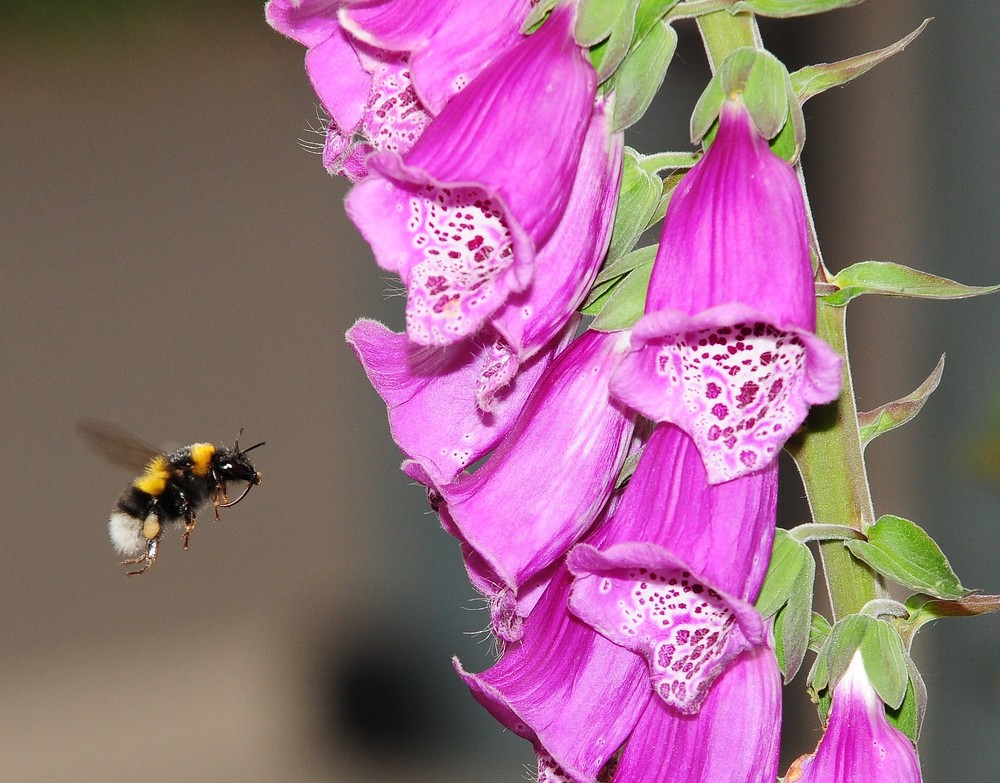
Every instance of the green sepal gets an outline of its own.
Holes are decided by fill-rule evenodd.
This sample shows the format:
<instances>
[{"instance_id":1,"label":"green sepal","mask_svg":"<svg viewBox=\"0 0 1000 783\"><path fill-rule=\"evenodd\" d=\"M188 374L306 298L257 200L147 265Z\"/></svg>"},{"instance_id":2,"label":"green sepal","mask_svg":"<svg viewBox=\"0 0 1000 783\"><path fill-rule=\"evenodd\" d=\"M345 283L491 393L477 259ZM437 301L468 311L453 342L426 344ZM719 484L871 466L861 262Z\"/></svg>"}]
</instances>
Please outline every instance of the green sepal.
<instances>
[{"instance_id":1,"label":"green sepal","mask_svg":"<svg viewBox=\"0 0 1000 783\"><path fill-rule=\"evenodd\" d=\"M790 82L785 66L769 52L748 47L741 47L732 51L721 64L699 99L691 118L691 139L694 144L704 138L714 123L727 99L740 95L757 128L764 137L770 139L776 135L786 123L789 113Z\"/></svg>"},{"instance_id":2,"label":"green sepal","mask_svg":"<svg viewBox=\"0 0 1000 783\"><path fill-rule=\"evenodd\" d=\"M661 196L662 182L655 174L648 171L642 164L642 157L633 149L626 147L624 151L621 183L611 239L606 261L606 265L610 265L632 249L648 226L650 220L658 205Z\"/></svg>"},{"instance_id":3,"label":"green sepal","mask_svg":"<svg viewBox=\"0 0 1000 783\"><path fill-rule=\"evenodd\" d=\"M812 619L812 603L815 574L815 561L807 546L791 537L786 530L778 529L775 536L770 564L755 606L762 616L766 618L776 614L775 629L776 652L786 683L792 680L800 668L809 645Z\"/></svg>"},{"instance_id":4,"label":"green sepal","mask_svg":"<svg viewBox=\"0 0 1000 783\"><path fill-rule=\"evenodd\" d=\"M670 201L685 172L676 172L663 178L663 184L659 202L651 217L647 228L651 227L663 219Z\"/></svg>"},{"instance_id":5,"label":"green sepal","mask_svg":"<svg viewBox=\"0 0 1000 783\"><path fill-rule=\"evenodd\" d=\"M831 626L828 620L821 614L813 612L811 617L809 641L809 649L815 652L819 651L825 643L828 638L831 631Z\"/></svg>"},{"instance_id":6,"label":"green sepal","mask_svg":"<svg viewBox=\"0 0 1000 783\"><path fill-rule=\"evenodd\" d=\"M856 297L865 294L875 294L913 298L948 299L964 298L992 293L1000 290L1000 286L970 286L890 262L864 261L845 268L830 281L838 290L820 297L824 303L833 306L843 306Z\"/></svg>"},{"instance_id":7,"label":"green sepal","mask_svg":"<svg viewBox=\"0 0 1000 783\"><path fill-rule=\"evenodd\" d=\"M860 651L869 680L881 699L892 708L898 709L902 703L906 693L909 678L906 663L906 655L901 637L889 623L866 615L855 614L846 616L835 624L820 651L809 674L809 688L816 698L825 690L836 684L847 670L856 651Z\"/></svg>"},{"instance_id":8,"label":"green sepal","mask_svg":"<svg viewBox=\"0 0 1000 783\"><path fill-rule=\"evenodd\" d=\"M676 49L678 33L668 24L659 20L630 51L615 73L611 83L616 97L612 132L620 132L637 122L645 113L659 89Z\"/></svg>"},{"instance_id":9,"label":"green sepal","mask_svg":"<svg viewBox=\"0 0 1000 783\"><path fill-rule=\"evenodd\" d=\"M913 742L917 742L926 710L927 698L926 686L918 670L909 655L905 655L905 660L908 677L908 681L905 695L901 705L895 709L887 706L886 713L890 724L900 730Z\"/></svg>"},{"instance_id":10,"label":"green sepal","mask_svg":"<svg viewBox=\"0 0 1000 783\"><path fill-rule=\"evenodd\" d=\"M627 275L640 266L651 265L654 261L659 245L653 245L640 248L624 255L610 264L606 264L597 277L581 309L583 315L596 315L600 313L612 291Z\"/></svg>"},{"instance_id":11,"label":"green sepal","mask_svg":"<svg viewBox=\"0 0 1000 783\"><path fill-rule=\"evenodd\" d=\"M625 4L617 2L611 3L606 0L579 0L576 24L574 30L574 37L578 45L582 47L591 47L610 36L618 19L625 11Z\"/></svg>"},{"instance_id":12,"label":"green sepal","mask_svg":"<svg viewBox=\"0 0 1000 783\"><path fill-rule=\"evenodd\" d=\"M943 373L945 357L942 355L936 367L924 382L912 393L906 397L888 403L868 412L859 412L858 422L862 448L866 447L875 438L907 423L919 413L930 395L937 388Z\"/></svg>"},{"instance_id":13,"label":"green sepal","mask_svg":"<svg viewBox=\"0 0 1000 783\"><path fill-rule=\"evenodd\" d=\"M622 0L617 4L619 8L608 36L595 45L590 50L591 63L597 72L597 80L600 85L614 74L622 63L632 46L635 29L635 18L640 0Z\"/></svg>"},{"instance_id":14,"label":"green sepal","mask_svg":"<svg viewBox=\"0 0 1000 783\"><path fill-rule=\"evenodd\" d=\"M784 18L816 14L860 4L864 0L739 0L732 5L730 12L734 13L749 12L763 16Z\"/></svg>"},{"instance_id":15,"label":"green sepal","mask_svg":"<svg viewBox=\"0 0 1000 783\"><path fill-rule=\"evenodd\" d=\"M800 103L804 103L810 98L834 87L841 86L865 73L901 51L924 31L931 19L925 19L919 27L901 40L884 48L836 62L807 66L791 74L791 84Z\"/></svg>"},{"instance_id":16,"label":"green sepal","mask_svg":"<svg viewBox=\"0 0 1000 783\"><path fill-rule=\"evenodd\" d=\"M865 668L870 682L885 704L894 709L899 709L904 699L909 679L906 664L906 655L902 639L897 631L888 622L878 619L870 626L860 647Z\"/></svg>"},{"instance_id":17,"label":"green sepal","mask_svg":"<svg viewBox=\"0 0 1000 783\"><path fill-rule=\"evenodd\" d=\"M530 34L538 29L552 10L557 4L559 0L538 0L528 13L521 27L520 32L525 35Z\"/></svg>"},{"instance_id":18,"label":"green sepal","mask_svg":"<svg viewBox=\"0 0 1000 783\"><path fill-rule=\"evenodd\" d=\"M637 267L630 272L616 285L607 298L604 305L591 324L589 328L599 331L618 331L630 328L644 313L646 297L654 261L650 260L648 263Z\"/></svg>"},{"instance_id":19,"label":"green sepal","mask_svg":"<svg viewBox=\"0 0 1000 783\"><path fill-rule=\"evenodd\" d=\"M961 584L938 545L917 524L899 517L885 514L864 531L869 541L846 541L845 545L855 557L889 579L913 590L944 599L958 599L969 593Z\"/></svg>"}]
</instances>

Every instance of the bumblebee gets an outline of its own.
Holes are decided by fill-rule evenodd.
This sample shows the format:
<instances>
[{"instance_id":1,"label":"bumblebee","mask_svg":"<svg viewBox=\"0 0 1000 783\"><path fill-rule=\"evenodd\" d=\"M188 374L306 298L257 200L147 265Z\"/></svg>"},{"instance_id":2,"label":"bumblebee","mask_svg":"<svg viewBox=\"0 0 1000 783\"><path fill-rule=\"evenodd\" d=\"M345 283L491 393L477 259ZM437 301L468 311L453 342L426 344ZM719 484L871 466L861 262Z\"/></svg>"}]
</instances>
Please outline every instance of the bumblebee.
<instances>
[{"instance_id":1,"label":"bumblebee","mask_svg":"<svg viewBox=\"0 0 1000 783\"><path fill-rule=\"evenodd\" d=\"M144 573L154 564L164 530L169 527L183 528L183 548L187 550L190 536L196 526L196 515L206 503L211 502L217 522L220 508L232 507L241 501L262 478L246 456L248 452L262 446L263 442L241 450L239 444L242 428L232 448L208 443L195 443L167 453L161 452L113 425L101 421L85 420L78 423L78 432L90 448L115 464L144 471L128 485L113 507L109 521L109 532L112 543L120 555L124 556L123 565L137 565L139 569L127 571L128 576ZM244 491L233 501L228 500L227 490L229 482L247 482Z\"/></svg>"}]
</instances>

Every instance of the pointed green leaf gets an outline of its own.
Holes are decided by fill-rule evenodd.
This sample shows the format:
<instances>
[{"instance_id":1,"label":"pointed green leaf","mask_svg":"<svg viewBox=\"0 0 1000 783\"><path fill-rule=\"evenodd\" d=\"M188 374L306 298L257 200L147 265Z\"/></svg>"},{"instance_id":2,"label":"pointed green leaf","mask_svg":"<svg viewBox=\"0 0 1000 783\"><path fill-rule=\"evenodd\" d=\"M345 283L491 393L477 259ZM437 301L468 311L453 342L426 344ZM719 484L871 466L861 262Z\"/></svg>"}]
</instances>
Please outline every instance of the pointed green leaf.
<instances>
[{"instance_id":1,"label":"pointed green leaf","mask_svg":"<svg viewBox=\"0 0 1000 783\"><path fill-rule=\"evenodd\" d=\"M641 165L641 157L632 149L626 148L624 153L621 186L607 258L609 263L614 262L632 249L646 228L658 204L662 188L661 180Z\"/></svg>"},{"instance_id":2,"label":"pointed green leaf","mask_svg":"<svg viewBox=\"0 0 1000 783\"><path fill-rule=\"evenodd\" d=\"M762 16L777 17L789 17L811 15L860 4L864 0L738 0L730 9L730 13L751 12Z\"/></svg>"},{"instance_id":3,"label":"pointed green leaf","mask_svg":"<svg viewBox=\"0 0 1000 783\"><path fill-rule=\"evenodd\" d=\"M863 449L878 436L905 424L916 416L921 410L930 394L937 388L943 373L945 357L943 354L936 367L924 382L909 396L886 404L869 412L858 413L859 432Z\"/></svg>"},{"instance_id":4,"label":"pointed green leaf","mask_svg":"<svg viewBox=\"0 0 1000 783\"><path fill-rule=\"evenodd\" d=\"M653 265L652 262L634 269L614 288L603 307L589 327L598 331L616 331L629 328L641 317L644 311L646 296Z\"/></svg>"},{"instance_id":5,"label":"pointed green leaf","mask_svg":"<svg viewBox=\"0 0 1000 783\"><path fill-rule=\"evenodd\" d=\"M938 600L926 595L918 594L910 597L906 602L906 606L910 611L910 616L905 624L907 637L911 637L924 625L935 620L947 617L963 617L980 615L1000 611L1000 595L969 594L956 600Z\"/></svg>"},{"instance_id":6,"label":"pointed green leaf","mask_svg":"<svg viewBox=\"0 0 1000 783\"><path fill-rule=\"evenodd\" d=\"M617 132L625 130L639 120L649 107L662 82L675 51L677 43L677 34L670 25L664 22L657 22L629 53L614 75L613 84L615 95L613 131Z\"/></svg>"},{"instance_id":7,"label":"pointed green leaf","mask_svg":"<svg viewBox=\"0 0 1000 783\"><path fill-rule=\"evenodd\" d=\"M641 0L635 19L635 34L638 39L643 38L648 32L671 8L677 4L680 0Z\"/></svg>"},{"instance_id":8,"label":"pointed green leaf","mask_svg":"<svg viewBox=\"0 0 1000 783\"><path fill-rule=\"evenodd\" d=\"M833 87L840 86L860 76L892 56L900 52L924 30L931 19L925 19L919 27L901 40L884 48L833 63L825 63L805 67L791 74L791 82L800 103L804 103L810 98Z\"/></svg>"},{"instance_id":9,"label":"pointed green leaf","mask_svg":"<svg viewBox=\"0 0 1000 783\"><path fill-rule=\"evenodd\" d=\"M775 136L785 124L789 106L787 84L788 76L786 68L776 57L765 51L758 51L742 93L744 102L758 129L764 137L769 139Z\"/></svg>"},{"instance_id":10,"label":"pointed green leaf","mask_svg":"<svg viewBox=\"0 0 1000 783\"><path fill-rule=\"evenodd\" d=\"M683 176L683 172L678 172L664 177L661 196L659 202L650 219L647 229L651 227L663 219L672 196Z\"/></svg>"},{"instance_id":11,"label":"pointed green leaf","mask_svg":"<svg viewBox=\"0 0 1000 783\"><path fill-rule=\"evenodd\" d=\"M848 541L844 543L854 556L888 578L908 588L945 599L957 599L969 593L960 583L939 547L919 526L908 520L890 515L882 517L865 531L869 541Z\"/></svg>"},{"instance_id":12,"label":"pointed green leaf","mask_svg":"<svg viewBox=\"0 0 1000 783\"><path fill-rule=\"evenodd\" d=\"M863 294L875 294L916 298L947 299L964 298L991 293L1000 290L1000 286L970 286L890 262L864 261L848 267L837 274L831 282L837 286L839 290L822 298L825 303L834 306L844 306L852 299Z\"/></svg>"},{"instance_id":13,"label":"pointed green leaf","mask_svg":"<svg viewBox=\"0 0 1000 783\"><path fill-rule=\"evenodd\" d=\"M884 620L876 620L869 628L860 648L867 675L874 688L884 702L894 709L898 709L902 703L907 687L908 679L903 642L896 630Z\"/></svg>"}]
</instances>

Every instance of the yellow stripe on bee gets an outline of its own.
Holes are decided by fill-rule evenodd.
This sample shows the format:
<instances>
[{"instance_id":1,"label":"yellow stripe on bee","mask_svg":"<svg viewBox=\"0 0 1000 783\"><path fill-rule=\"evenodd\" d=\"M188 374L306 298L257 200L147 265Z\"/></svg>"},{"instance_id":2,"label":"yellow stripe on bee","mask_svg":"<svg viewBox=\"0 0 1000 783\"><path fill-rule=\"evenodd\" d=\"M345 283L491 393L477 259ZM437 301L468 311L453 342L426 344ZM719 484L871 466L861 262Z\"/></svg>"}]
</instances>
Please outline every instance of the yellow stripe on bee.
<instances>
[{"instance_id":1,"label":"yellow stripe on bee","mask_svg":"<svg viewBox=\"0 0 1000 783\"><path fill-rule=\"evenodd\" d=\"M192 463L192 474L199 476L206 476L209 472L211 468L211 462L216 450L215 446L210 443L195 443L190 448Z\"/></svg>"},{"instance_id":2,"label":"yellow stripe on bee","mask_svg":"<svg viewBox=\"0 0 1000 783\"><path fill-rule=\"evenodd\" d=\"M162 454L153 458L147 466L145 472L133 481L133 486L151 496L155 497L160 495L164 490L171 476L170 469L166 459Z\"/></svg>"}]
</instances>

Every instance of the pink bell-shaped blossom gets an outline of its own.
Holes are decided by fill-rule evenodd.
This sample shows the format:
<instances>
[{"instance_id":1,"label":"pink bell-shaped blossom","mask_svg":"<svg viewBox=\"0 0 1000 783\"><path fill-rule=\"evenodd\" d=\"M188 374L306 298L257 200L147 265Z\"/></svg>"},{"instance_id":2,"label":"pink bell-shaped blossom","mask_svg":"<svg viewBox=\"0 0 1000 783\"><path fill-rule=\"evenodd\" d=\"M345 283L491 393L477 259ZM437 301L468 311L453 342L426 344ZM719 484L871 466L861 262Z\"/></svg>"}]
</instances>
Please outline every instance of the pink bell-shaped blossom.
<instances>
[{"instance_id":1,"label":"pink bell-shaped blossom","mask_svg":"<svg viewBox=\"0 0 1000 783\"><path fill-rule=\"evenodd\" d=\"M647 295L646 314L633 328L632 349L612 379L613 394L655 421L671 422L688 432L700 449L711 482L718 483L759 470L773 461L781 447L803 421L811 405L835 400L840 388L841 357L811 333L815 326L815 297L807 234L807 217L800 185L793 169L770 150L740 99L731 99L723 108L716 137L700 162L684 177L669 205Z\"/></svg>"},{"instance_id":2,"label":"pink bell-shaped blossom","mask_svg":"<svg viewBox=\"0 0 1000 783\"><path fill-rule=\"evenodd\" d=\"M917 755L910 740L888 722L883 703L869 681L859 650L854 656L847 670L835 687L826 730L814 753L799 758L792 765L785 778L786 783L854 783L859 780L868 783L918 783L922 780Z\"/></svg>"},{"instance_id":3,"label":"pink bell-shaped blossom","mask_svg":"<svg viewBox=\"0 0 1000 783\"><path fill-rule=\"evenodd\" d=\"M432 115L419 101L411 83L407 55L370 46L347 35L340 25L337 15L345 0L269 0L265 9L267 21L274 29L307 47L305 67L320 103L330 118L326 130L323 152L323 164L332 174L343 175L355 182L368 174L366 159L373 150L387 150L403 154L409 150L432 119Z\"/></svg>"},{"instance_id":4,"label":"pink bell-shaped blossom","mask_svg":"<svg viewBox=\"0 0 1000 783\"><path fill-rule=\"evenodd\" d=\"M559 5L540 29L498 56L446 105L406 156L380 151L367 160L372 175L354 186L346 201L348 214L371 245L380 267L398 273L407 289L406 332L415 343L444 346L472 335L507 301L509 294L526 290L534 275L536 254L551 236L567 206L595 105L596 75L572 35L573 7Z\"/></svg>"},{"instance_id":5,"label":"pink bell-shaped blossom","mask_svg":"<svg viewBox=\"0 0 1000 783\"><path fill-rule=\"evenodd\" d=\"M634 418L631 412L610 398L607 387L609 375L628 344L628 334L587 331L555 359L535 385L514 426L488 459L474 473L461 475L452 482L435 486L435 505L447 530L460 538L483 565L474 569L495 584L487 596L496 601L507 590L516 600L521 588L558 560L593 524L608 500L630 444Z\"/></svg>"}]
</instances>

